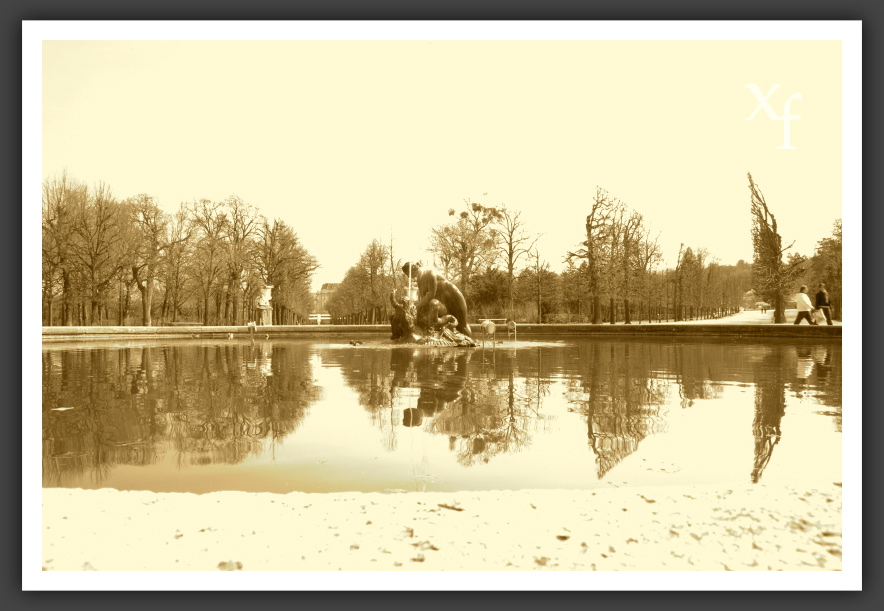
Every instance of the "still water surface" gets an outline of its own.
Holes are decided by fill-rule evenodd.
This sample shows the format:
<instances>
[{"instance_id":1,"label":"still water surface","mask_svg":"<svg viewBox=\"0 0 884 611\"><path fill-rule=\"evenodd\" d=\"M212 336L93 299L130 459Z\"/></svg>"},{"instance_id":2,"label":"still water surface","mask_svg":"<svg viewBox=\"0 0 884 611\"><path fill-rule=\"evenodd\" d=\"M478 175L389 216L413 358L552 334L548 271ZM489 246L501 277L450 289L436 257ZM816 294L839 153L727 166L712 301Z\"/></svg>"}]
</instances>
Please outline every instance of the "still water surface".
<instances>
[{"instance_id":1,"label":"still water surface","mask_svg":"<svg viewBox=\"0 0 884 611\"><path fill-rule=\"evenodd\" d=\"M45 345L42 354L43 486L202 493L221 490L260 492L435 491L725 483L841 482L841 343L828 341L747 341L661 338L651 340L577 339L508 343L489 349L381 347L382 339L353 347L344 340L200 341L134 344L126 347L78 347Z\"/></svg>"}]
</instances>

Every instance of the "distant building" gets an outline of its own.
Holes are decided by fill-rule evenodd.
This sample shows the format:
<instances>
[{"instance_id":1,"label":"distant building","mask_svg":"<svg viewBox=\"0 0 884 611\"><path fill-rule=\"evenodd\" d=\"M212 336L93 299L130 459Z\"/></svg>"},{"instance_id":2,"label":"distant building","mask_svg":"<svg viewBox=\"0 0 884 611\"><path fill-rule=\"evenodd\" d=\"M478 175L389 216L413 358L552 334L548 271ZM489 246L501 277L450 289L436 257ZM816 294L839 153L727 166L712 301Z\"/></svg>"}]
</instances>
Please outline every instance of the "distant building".
<instances>
[{"instance_id":1,"label":"distant building","mask_svg":"<svg viewBox=\"0 0 884 611\"><path fill-rule=\"evenodd\" d=\"M314 302L313 313L321 314L323 313L327 314L327 304L329 299L332 294L340 285L340 283L324 283L320 290L314 294Z\"/></svg>"}]
</instances>

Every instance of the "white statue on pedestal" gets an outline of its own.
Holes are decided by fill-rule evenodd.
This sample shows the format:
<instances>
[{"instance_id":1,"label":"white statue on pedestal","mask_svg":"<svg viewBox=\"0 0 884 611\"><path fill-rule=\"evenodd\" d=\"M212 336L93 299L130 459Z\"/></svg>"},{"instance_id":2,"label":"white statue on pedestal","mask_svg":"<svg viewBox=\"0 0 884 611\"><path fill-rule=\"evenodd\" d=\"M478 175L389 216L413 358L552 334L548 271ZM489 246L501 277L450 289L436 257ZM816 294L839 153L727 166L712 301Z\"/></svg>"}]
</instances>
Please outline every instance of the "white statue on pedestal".
<instances>
[{"instance_id":1,"label":"white statue on pedestal","mask_svg":"<svg viewBox=\"0 0 884 611\"><path fill-rule=\"evenodd\" d=\"M257 300L257 307L260 313L258 324L264 326L272 325L272 307L270 303L273 285L266 285L262 288Z\"/></svg>"}]
</instances>

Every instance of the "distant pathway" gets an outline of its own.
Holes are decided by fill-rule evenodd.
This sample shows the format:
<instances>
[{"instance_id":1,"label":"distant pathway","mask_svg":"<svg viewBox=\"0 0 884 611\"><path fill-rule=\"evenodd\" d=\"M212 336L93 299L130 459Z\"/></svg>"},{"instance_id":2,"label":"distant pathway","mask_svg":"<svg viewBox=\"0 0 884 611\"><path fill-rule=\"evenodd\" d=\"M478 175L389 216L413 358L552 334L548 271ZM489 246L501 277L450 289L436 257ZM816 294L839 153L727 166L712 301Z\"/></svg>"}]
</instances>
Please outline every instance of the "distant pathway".
<instances>
[{"instance_id":1,"label":"distant pathway","mask_svg":"<svg viewBox=\"0 0 884 611\"><path fill-rule=\"evenodd\" d=\"M661 323L650 323L653 324L693 324L716 325L728 325L733 324L740 325L773 324L773 311L770 310L763 314L760 310L748 310L718 319L708 319ZM779 324L793 324L797 311L793 309L787 309L785 312L786 323ZM834 326L842 326L841 321L833 321ZM802 325L807 326L806 321Z\"/></svg>"}]
</instances>

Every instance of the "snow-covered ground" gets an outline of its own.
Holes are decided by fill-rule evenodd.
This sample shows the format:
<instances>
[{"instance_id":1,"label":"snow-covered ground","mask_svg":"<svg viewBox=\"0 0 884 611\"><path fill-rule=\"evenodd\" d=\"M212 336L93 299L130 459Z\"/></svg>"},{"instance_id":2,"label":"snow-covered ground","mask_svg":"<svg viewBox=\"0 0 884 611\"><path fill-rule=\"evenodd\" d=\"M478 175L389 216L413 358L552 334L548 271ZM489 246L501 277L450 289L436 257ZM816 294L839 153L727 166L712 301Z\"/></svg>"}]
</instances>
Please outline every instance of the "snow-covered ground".
<instances>
[{"instance_id":1,"label":"snow-covered ground","mask_svg":"<svg viewBox=\"0 0 884 611\"><path fill-rule=\"evenodd\" d=\"M600 489L593 491L545 490L383 494L379 493L289 494L218 492L201 495L174 493L124 492L114 490L42 489L42 566L45 571L182 571L375 570L379 571L632 570L841 570L841 487L834 483L821 489L758 485L733 488L710 486Z\"/></svg>"}]
</instances>

